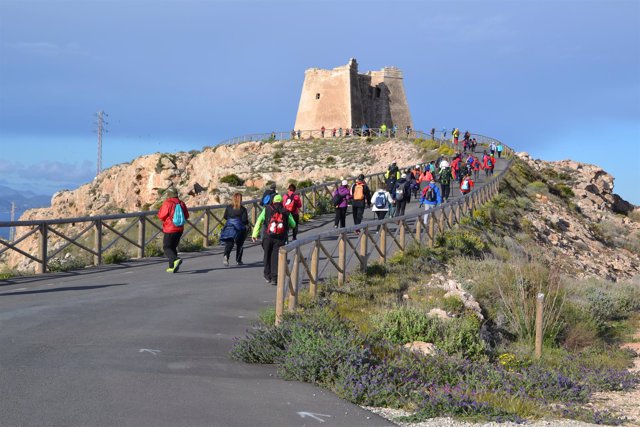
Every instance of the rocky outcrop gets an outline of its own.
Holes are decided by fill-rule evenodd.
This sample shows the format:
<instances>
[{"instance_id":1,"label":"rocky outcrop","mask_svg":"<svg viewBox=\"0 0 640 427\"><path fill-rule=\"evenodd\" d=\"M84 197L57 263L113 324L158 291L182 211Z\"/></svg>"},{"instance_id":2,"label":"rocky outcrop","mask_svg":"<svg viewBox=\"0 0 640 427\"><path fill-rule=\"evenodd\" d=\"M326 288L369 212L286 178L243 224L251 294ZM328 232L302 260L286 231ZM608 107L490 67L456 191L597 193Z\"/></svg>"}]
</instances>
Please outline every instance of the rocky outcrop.
<instances>
[{"instance_id":1,"label":"rocky outcrop","mask_svg":"<svg viewBox=\"0 0 640 427\"><path fill-rule=\"evenodd\" d=\"M526 153L517 153L519 157L536 170L552 184L560 184L570 187L571 193L564 194L569 203L551 194L540 192L535 194L535 201L530 208L524 212L524 217L529 225L527 232L533 235L537 242L546 248L545 253L556 260L565 273L578 278L595 276L615 281L634 276L640 272L640 224L630 217L637 208L613 193L614 187L614 178L598 166L581 163L569 160L550 162L532 158Z\"/></svg>"}]
</instances>

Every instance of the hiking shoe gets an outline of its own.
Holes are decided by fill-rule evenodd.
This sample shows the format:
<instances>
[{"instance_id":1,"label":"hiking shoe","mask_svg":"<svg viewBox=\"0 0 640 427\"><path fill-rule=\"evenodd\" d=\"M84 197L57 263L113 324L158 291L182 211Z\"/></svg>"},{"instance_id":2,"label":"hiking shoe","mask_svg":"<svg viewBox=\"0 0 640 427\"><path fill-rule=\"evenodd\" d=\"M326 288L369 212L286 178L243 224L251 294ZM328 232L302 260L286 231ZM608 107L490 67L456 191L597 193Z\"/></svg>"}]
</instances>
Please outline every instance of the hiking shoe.
<instances>
[{"instance_id":1,"label":"hiking shoe","mask_svg":"<svg viewBox=\"0 0 640 427\"><path fill-rule=\"evenodd\" d=\"M167 268L166 271L168 273L174 273L174 269L172 268Z\"/></svg>"},{"instance_id":2,"label":"hiking shoe","mask_svg":"<svg viewBox=\"0 0 640 427\"><path fill-rule=\"evenodd\" d=\"M237 261L237 265L243 265L245 264L241 261Z\"/></svg>"},{"instance_id":3,"label":"hiking shoe","mask_svg":"<svg viewBox=\"0 0 640 427\"><path fill-rule=\"evenodd\" d=\"M179 269L180 264L182 263L182 259L179 258L175 260L173 264L173 273L177 273Z\"/></svg>"},{"instance_id":4,"label":"hiking shoe","mask_svg":"<svg viewBox=\"0 0 640 427\"><path fill-rule=\"evenodd\" d=\"M227 266L229 265L229 259L228 257L224 257L223 262L224 265Z\"/></svg>"},{"instance_id":5,"label":"hiking shoe","mask_svg":"<svg viewBox=\"0 0 640 427\"><path fill-rule=\"evenodd\" d=\"M272 282L271 279L267 278L265 278L265 282L269 284L273 283Z\"/></svg>"},{"instance_id":6,"label":"hiking shoe","mask_svg":"<svg viewBox=\"0 0 640 427\"><path fill-rule=\"evenodd\" d=\"M272 281L269 282L269 284L273 286L277 286L277 282L272 280Z\"/></svg>"}]
</instances>

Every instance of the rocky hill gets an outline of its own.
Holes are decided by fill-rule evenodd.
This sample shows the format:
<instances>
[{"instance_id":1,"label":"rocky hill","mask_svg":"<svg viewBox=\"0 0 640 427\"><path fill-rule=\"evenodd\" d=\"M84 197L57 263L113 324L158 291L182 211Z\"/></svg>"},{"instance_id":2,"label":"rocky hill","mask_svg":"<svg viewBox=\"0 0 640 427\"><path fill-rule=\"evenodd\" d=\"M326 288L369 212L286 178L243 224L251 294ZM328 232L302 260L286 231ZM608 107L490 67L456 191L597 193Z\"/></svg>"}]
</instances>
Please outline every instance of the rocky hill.
<instances>
[{"instance_id":1,"label":"rocky hill","mask_svg":"<svg viewBox=\"0 0 640 427\"><path fill-rule=\"evenodd\" d=\"M247 142L236 145L209 147L200 152L165 154L158 153L137 158L128 164L121 164L105 170L91 182L76 189L57 192L52 199L50 208L34 209L25 212L21 220L60 218L153 210L162 199L162 193L168 186L175 186L189 206L198 206L226 203L234 192L239 191L250 197L261 194L267 182L274 181L280 189L286 188L290 180L310 180L315 183L385 170L390 162L396 160L400 166L416 163L421 157L420 151L408 141L375 139L370 141L346 138L338 140L318 140L263 142ZM235 186L220 181L222 177L234 174L244 181L244 186Z\"/></svg>"}]
</instances>

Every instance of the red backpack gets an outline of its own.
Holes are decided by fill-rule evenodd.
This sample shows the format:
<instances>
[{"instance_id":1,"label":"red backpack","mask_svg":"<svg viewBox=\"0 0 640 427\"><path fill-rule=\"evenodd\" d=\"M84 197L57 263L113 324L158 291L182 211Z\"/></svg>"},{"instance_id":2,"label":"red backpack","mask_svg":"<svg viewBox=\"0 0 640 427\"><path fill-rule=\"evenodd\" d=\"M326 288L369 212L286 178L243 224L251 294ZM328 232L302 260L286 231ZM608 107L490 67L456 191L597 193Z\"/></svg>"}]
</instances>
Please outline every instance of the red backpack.
<instances>
[{"instance_id":1,"label":"red backpack","mask_svg":"<svg viewBox=\"0 0 640 427\"><path fill-rule=\"evenodd\" d=\"M286 200L284 204L285 209L290 212L294 212L298 203L299 198L296 194L290 195L287 194L286 196L285 194Z\"/></svg>"},{"instance_id":2,"label":"red backpack","mask_svg":"<svg viewBox=\"0 0 640 427\"><path fill-rule=\"evenodd\" d=\"M272 211L269 218L267 232L272 236L281 236L285 235L286 231L285 222L285 217L284 213L277 209L272 207L269 207Z\"/></svg>"}]
</instances>

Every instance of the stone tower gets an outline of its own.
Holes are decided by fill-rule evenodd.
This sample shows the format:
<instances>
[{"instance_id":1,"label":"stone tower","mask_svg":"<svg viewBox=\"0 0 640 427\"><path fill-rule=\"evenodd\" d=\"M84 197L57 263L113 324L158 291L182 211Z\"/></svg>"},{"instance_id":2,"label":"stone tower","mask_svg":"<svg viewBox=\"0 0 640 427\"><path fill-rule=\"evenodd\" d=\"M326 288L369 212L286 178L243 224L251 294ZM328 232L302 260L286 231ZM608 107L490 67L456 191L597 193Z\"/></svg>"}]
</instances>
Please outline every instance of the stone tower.
<instances>
[{"instance_id":1,"label":"stone tower","mask_svg":"<svg viewBox=\"0 0 640 427\"><path fill-rule=\"evenodd\" d=\"M358 64L352 57L347 65L328 70L313 68L306 70L295 126L295 130L316 130L323 126L328 129L337 128L358 128L365 124L372 128L379 128L383 123L389 128L396 124L399 130L409 126L413 127L404 89L402 71L395 67L385 67L379 71L372 71L362 74L358 74Z\"/></svg>"}]
</instances>

